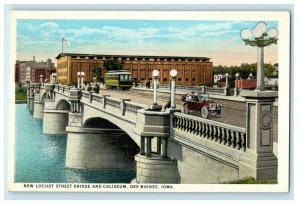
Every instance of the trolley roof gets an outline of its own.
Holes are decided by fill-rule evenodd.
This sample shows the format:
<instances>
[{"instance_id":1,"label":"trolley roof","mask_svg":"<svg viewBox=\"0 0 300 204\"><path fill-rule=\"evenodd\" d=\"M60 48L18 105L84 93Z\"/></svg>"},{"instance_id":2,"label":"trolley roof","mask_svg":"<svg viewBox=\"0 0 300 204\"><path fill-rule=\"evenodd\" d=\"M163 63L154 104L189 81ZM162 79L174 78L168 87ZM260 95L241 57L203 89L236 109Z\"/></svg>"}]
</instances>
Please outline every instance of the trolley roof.
<instances>
[{"instance_id":1,"label":"trolley roof","mask_svg":"<svg viewBox=\"0 0 300 204\"><path fill-rule=\"evenodd\" d=\"M112 71L108 71L108 72L104 74L106 75L116 75L127 74L131 75L133 73L131 73L126 70L113 70Z\"/></svg>"}]
</instances>

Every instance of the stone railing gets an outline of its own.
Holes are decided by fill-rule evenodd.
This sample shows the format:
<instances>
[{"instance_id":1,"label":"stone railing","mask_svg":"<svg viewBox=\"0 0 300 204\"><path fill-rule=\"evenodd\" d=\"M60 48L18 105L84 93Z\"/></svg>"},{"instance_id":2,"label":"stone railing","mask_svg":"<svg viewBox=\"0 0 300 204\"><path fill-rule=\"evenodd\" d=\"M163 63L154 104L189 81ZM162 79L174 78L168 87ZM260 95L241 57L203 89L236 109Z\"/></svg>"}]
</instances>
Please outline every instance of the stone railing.
<instances>
[{"instance_id":1,"label":"stone railing","mask_svg":"<svg viewBox=\"0 0 300 204\"><path fill-rule=\"evenodd\" d=\"M144 105L129 101L124 101L124 112L123 112L125 116L132 118L136 118L138 111L138 110L148 108L148 106Z\"/></svg>"},{"instance_id":2,"label":"stone railing","mask_svg":"<svg viewBox=\"0 0 300 204\"><path fill-rule=\"evenodd\" d=\"M177 112L175 112L173 117L172 126L175 129L198 136L223 145L239 150L244 151L246 150L246 129L244 128L234 126L201 118L199 117L189 115Z\"/></svg>"},{"instance_id":3,"label":"stone railing","mask_svg":"<svg viewBox=\"0 0 300 204\"><path fill-rule=\"evenodd\" d=\"M129 99L121 99L113 98L107 95L102 95L92 92L82 91L82 100L80 100L84 103L94 104L95 107L100 109L104 109L113 113L120 116L124 116L132 121L136 121L136 118L138 110L148 108L148 106L130 101Z\"/></svg>"},{"instance_id":4,"label":"stone railing","mask_svg":"<svg viewBox=\"0 0 300 204\"><path fill-rule=\"evenodd\" d=\"M203 90L204 88L203 92L213 94L223 95L227 95L226 88L209 87L208 87L204 87Z\"/></svg>"},{"instance_id":5,"label":"stone railing","mask_svg":"<svg viewBox=\"0 0 300 204\"><path fill-rule=\"evenodd\" d=\"M55 88L54 90L59 92L64 93L64 95L68 96L68 94L72 88L75 88L72 86L65 85L57 84L56 83Z\"/></svg>"},{"instance_id":6,"label":"stone railing","mask_svg":"<svg viewBox=\"0 0 300 204\"><path fill-rule=\"evenodd\" d=\"M105 104L105 108L108 109L117 110L121 110L121 101L123 100L119 99L118 99L110 97L106 97Z\"/></svg>"}]
</instances>

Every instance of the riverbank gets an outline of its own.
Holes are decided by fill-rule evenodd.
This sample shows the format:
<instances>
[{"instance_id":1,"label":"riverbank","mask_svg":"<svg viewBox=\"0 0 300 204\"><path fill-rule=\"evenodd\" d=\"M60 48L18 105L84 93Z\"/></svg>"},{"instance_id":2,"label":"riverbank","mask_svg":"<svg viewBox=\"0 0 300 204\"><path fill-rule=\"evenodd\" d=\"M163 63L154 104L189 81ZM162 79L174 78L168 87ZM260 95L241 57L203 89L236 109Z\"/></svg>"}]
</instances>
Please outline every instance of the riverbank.
<instances>
[{"instance_id":1,"label":"riverbank","mask_svg":"<svg viewBox=\"0 0 300 204\"><path fill-rule=\"evenodd\" d=\"M15 104L23 104L27 103L27 100L15 100Z\"/></svg>"}]
</instances>

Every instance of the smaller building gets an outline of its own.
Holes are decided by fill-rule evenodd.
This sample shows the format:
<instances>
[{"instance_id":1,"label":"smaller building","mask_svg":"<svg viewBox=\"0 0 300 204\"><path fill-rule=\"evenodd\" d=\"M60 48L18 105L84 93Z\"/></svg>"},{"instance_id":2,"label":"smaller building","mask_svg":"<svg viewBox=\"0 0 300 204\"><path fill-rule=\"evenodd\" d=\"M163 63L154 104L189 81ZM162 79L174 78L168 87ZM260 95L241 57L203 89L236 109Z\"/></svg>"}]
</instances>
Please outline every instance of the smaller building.
<instances>
[{"instance_id":1,"label":"smaller building","mask_svg":"<svg viewBox=\"0 0 300 204\"><path fill-rule=\"evenodd\" d=\"M31 83L36 83L40 82L40 75L42 75L43 81L50 81L50 76L51 74L56 72L56 68L52 62L51 59L47 59L47 61L38 61L40 62L35 61L35 57L33 57L33 60L29 61L21 61L17 60L15 66L15 82L18 82L25 83L28 81L33 82Z\"/></svg>"}]
</instances>

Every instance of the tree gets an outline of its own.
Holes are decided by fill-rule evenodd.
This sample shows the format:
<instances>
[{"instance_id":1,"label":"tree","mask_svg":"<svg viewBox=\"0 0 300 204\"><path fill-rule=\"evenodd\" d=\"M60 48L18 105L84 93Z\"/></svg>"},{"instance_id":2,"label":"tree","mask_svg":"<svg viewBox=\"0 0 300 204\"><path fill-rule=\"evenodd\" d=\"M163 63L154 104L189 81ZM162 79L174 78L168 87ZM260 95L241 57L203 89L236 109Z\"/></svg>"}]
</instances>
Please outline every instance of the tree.
<instances>
[{"instance_id":1,"label":"tree","mask_svg":"<svg viewBox=\"0 0 300 204\"><path fill-rule=\"evenodd\" d=\"M248 63L243 63L239 66L233 66L229 67L218 65L220 66L213 67L213 75L218 74L223 74L227 73L233 77L235 77L235 73L239 73L239 76L243 79L247 79L250 73L252 73L253 76L256 76L257 68L257 63L247 64ZM273 74L274 70L274 69L273 65L269 64L265 64L264 67L264 72L266 76L270 76Z\"/></svg>"},{"instance_id":2,"label":"tree","mask_svg":"<svg viewBox=\"0 0 300 204\"><path fill-rule=\"evenodd\" d=\"M92 76L96 78L96 81L102 81L104 73L105 73L105 68L104 68L102 63L96 62L98 63L93 63L92 74Z\"/></svg>"},{"instance_id":3,"label":"tree","mask_svg":"<svg viewBox=\"0 0 300 204\"><path fill-rule=\"evenodd\" d=\"M124 68L123 63L123 62L116 59L111 59L109 60L104 62L104 67L106 71L117 70L122 70Z\"/></svg>"}]
</instances>

